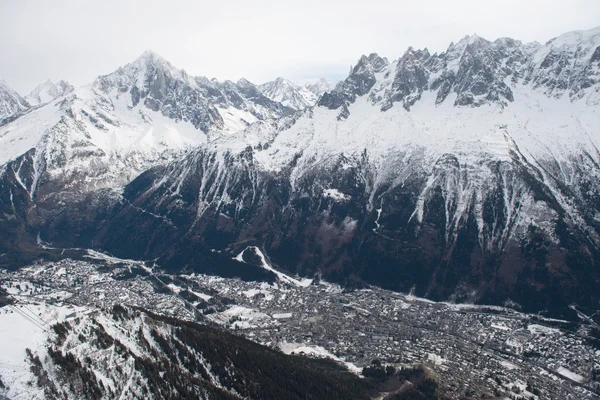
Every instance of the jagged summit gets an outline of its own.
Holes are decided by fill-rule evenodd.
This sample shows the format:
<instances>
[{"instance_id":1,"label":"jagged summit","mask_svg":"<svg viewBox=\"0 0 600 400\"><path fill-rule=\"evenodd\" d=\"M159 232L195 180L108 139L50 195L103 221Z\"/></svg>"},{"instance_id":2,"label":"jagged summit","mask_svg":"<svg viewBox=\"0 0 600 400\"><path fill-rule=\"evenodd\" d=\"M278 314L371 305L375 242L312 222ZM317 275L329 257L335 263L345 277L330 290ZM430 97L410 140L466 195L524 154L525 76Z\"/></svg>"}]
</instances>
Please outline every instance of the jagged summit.
<instances>
[{"instance_id":1,"label":"jagged summit","mask_svg":"<svg viewBox=\"0 0 600 400\"><path fill-rule=\"evenodd\" d=\"M165 59L157 53L154 51L150 49L146 49L138 58L138 60L144 60L142 59L149 60L153 60L151 59L165 61Z\"/></svg>"},{"instance_id":2,"label":"jagged summit","mask_svg":"<svg viewBox=\"0 0 600 400\"><path fill-rule=\"evenodd\" d=\"M497 105L503 108L514 101L514 85L528 86L558 99L566 94L573 101L586 97L588 103L597 104L600 100L599 91L589 89L600 81L600 74L597 62L600 58L600 28L590 30L567 33L549 41L544 46L537 43L524 43L510 38L501 38L492 42L477 35L468 35L456 43L451 43L445 52L431 55L427 49L419 50L409 47L402 57L391 64L376 54L361 57L344 82L322 98L319 104L332 109L340 109L340 118L346 118L348 114L347 107L359 97L368 94L372 104L386 111L398 103L408 111L427 92L435 93L435 104L440 105L451 96L454 106L476 107L486 105ZM390 79L374 76L386 69L385 76L395 75Z\"/></svg>"},{"instance_id":3,"label":"jagged summit","mask_svg":"<svg viewBox=\"0 0 600 400\"><path fill-rule=\"evenodd\" d=\"M227 135L240 130L257 121L276 119L291 114L293 110L267 98L249 81L242 79L238 83L210 80L204 77L192 77L152 51L146 51L140 57L108 74L99 76L93 83L74 90L68 83L49 81L34 90L30 97L36 106L34 112L29 112L30 105L13 91L3 90L6 107L6 118L16 119L0 138L0 165L20 157L34 149L37 177L25 185L31 197L38 194L37 185L43 174L63 174L65 184L74 186L81 185L86 188L119 187L147 168L173 160L208 141L209 136ZM65 98L58 103L50 100L66 94Z\"/></svg>"},{"instance_id":4,"label":"jagged summit","mask_svg":"<svg viewBox=\"0 0 600 400\"><path fill-rule=\"evenodd\" d=\"M32 106L38 106L49 102L74 90L73 86L64 80L58 80L48 79L47 81L39 85L28 94L25 98Z\"/></svg>"},{"instance_id":5,"label":"jagged summit","mask_svg":"<svg viewBox=\"0 0 600 400\"><path fill-rule=\"evenodd\" d=\"M362 73L368 70L375 72L379 72L385 68L389 63L386 57L381 57L376 53L372 53L368 56L362 55L357 64L352 70L352 74Z\"/></svg>"},{"instance_id":6,"label":"jagged summit","mask_svg":"<svg viewBox=\"0 0 600 400\"><path fill-rule=\"evenodd\" d=\"M463 43L468 44L466 45L473 44L479 42L487 42L489 41L482 37L475 33L467 35L457 43Z\"/></svg>"},{"instance_id":7,"label":"jagged summit","mask_svg":"<svg viewBox=\"0 0 600 400\"><path fill-rule=\"evenodd\" d=\"M239 86L244 87L254 87L255 85L253 84L245 78L241 78L235 83Z\"/></svg>"},{"instance_id":8,"label":"jagged summit","mask_svg":"<svg viewBox=\"0 0 600 400\"><path fill-rule=\"evenodd\" d=\"M0 78L0 126L5 124L16 118L29 110L31 105L13 89L9 86L7 82Z\"/></svg>"},{"instance_id":9,"label":"jagged summit","mask_svg":"<svg viewBox=\"0 0 600 400\"><path fill-rule=\"evenodd\" d=\"M315 105L320 95L319 91L316 87L314 92L305 87L296 84L282 77L278 77L273 81L265 83L259 86L259 88L263 94L269 98L295 110L302 110Z\"/></svg>"},{"instance_id":10,"label":"jagged summit","mask_svg":"<svg viewBox=\"0 0 600 400\"><path fill-rule=\"evenodd\" d=\"M154 51L153 50L147 49L136 58L132 61L124 65L135 65L139 66L144 65L149 65L153 64L169 66L171 68L176 69L172 64L163 57Z\"/></svg>"},{"instance_id":11,"label":"jagged summit","mask_svg":"<svg viewBox=\"0 0 600 400\"><path fill-rule=\"evenodd\" d=\"M228 81L222 83L214 79L210 80L205 77L192 77L182 70L177 68L152 51L146 51L138 59L110 74L98 78L94 83L94 88L101 93L107 94L116 89L118 93L129 93L131 101L129 106L136 107L140 103L154 111L159 111L168 118L190 122L198 129L205 133L213 131L234 131L242 128L249 123L276 115L281 116L290 111L255 93L257 90L254 84L243 78L236 83ZM235 113L225 113L221 111L231 107L237 109Z\"/></svg>"},{"instance_id":12,"label":"jagged summit","mask_svg":"<svg viewBox=\"0 0 600 400\"><path fill-rule=\"evenodd\" d=\"M275 83L276 82L279 84L293 85L294 84L290 81L282 77L278 77L275 79Z\"/></svg>"}]
</instances>

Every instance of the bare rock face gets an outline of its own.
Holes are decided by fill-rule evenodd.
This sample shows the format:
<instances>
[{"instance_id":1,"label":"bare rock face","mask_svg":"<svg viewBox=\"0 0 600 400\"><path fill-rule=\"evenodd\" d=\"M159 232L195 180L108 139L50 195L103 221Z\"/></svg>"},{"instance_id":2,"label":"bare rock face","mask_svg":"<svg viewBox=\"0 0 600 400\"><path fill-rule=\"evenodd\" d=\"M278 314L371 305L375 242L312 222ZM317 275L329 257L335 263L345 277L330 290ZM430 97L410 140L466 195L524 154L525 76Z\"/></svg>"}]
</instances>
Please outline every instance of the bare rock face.
<instances>
[{"instance_id":1,"label":"bare rock face","mask_svg":"<svg viewBox=\"0 0 600 400\"><path fill-rule=\"evenodd\" d=\"M367 94L375 84L377 80L375 74L383 71L389 64L387 59L379 57L376 53L372 53L368 57L363 55L359 60L356 66L352 68L350 74L346 80L340 82L332 92L325 93L319 101L319 105L331 109L337 109L341 108L340 118L347 118L347 109L348 105L354 102L356 98Z\"/></svg>"}]
</instances>

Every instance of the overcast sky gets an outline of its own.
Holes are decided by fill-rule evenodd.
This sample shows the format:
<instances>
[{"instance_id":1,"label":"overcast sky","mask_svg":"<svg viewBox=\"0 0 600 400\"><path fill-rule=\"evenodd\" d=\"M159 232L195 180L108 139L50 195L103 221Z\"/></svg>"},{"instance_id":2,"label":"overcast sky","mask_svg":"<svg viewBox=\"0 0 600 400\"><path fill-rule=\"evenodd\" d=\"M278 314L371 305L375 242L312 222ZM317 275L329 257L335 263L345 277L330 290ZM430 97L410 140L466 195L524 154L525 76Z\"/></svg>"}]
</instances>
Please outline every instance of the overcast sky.
<instances>
[{"instance_id":1,"label":"overcast sky","mask_svg":"<svg viewBox=\"0 0 600 400\"><path fill-rule=\"evenodd\" d=\"M490 40L505 36L522 40L544 42L564 32L591 28L600 25L600 0L410 0L296 0L292 1L240 0L173 0L165 1L143 0L38 0L0 0L0 77L23 95L48 78L66 79L77 86L91 82L97 75L109 73L136 58L146 49L151 49L190 74L234 80L244 77L258 84L281 76L298 81L319 77L342 79L361 54L376 52L391 59L397 58L410 46L439 52L445 50L450 42L474 33Z\"/></svg>"}]
</instances>

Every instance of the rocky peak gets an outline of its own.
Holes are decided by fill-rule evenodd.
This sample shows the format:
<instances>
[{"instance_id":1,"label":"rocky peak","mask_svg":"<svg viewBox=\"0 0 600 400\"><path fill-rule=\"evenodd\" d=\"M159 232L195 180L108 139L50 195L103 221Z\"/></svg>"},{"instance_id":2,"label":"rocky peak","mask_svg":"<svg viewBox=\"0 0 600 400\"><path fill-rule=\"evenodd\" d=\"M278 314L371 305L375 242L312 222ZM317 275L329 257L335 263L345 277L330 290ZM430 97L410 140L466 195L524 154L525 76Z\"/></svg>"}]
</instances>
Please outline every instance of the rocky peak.
<instances>
[{"instance_id":1,"label":"rocky peak","mask_svg":"<svg viewBox=\"0 0 600 400\"><path fill-rule=\"evenodd\" d=\"M252 89L256 87L256 86L246 79L244 78L240 78L237 82L237 86L240 88L245 88Z\"/></svg>"},{"instance_id":2,"label":"rocky peak","mask_svg":"<svg viewBox=\"0 0 600 400\"><path fill-rule=\"evenodd\" d=\"M507 101L514 101L513 93L504 81L506 73L500 69L503 59L500 52L491 42L479 37L469 37L464 48L464 52L459 61L454 81L448 80L443 88L458 94L454 104L460 106L471 105L476 106L493 101L505 105ZM442 102L447 94L444 90L442 97L438 96L438 101Z\"/></svg>"},{"instance_id":3,"label":"rocky peak","mask_svg":"<svg viewBox=\"0 0 600 400\"><path fill-rule=\"evenodd\" d=\"M135 62L144 63L157 63L168 64L168 62L161 56L155 52L149 49L146 49Z\"/></svg>"},{"instance_id":4,"label":"rocky peak","mask_svg":"<svg viewBox=\"0 0 600 400\"><path fill-rule=\"evenodd\" d=\"M56 81L52 79L48 79L47 81L39 85L26 96L26 100L33 106L45 104L70 92L75 88L66 81L62 80Z\"/></svg>"},{"instance_id":5,"label":"rocky peak","mask_svg":"<svg viewBox=\"0 0 600 400\"><path fill-rule=\"evenodd\" d=\"M31 108L31 105L4 81L0 79L0 126L16 118L26 112Z\"/></svg>"},{"instance_id":6,"label":"rocky peak","mask_svg":"<svg viewBox=\"0 0 600 400\"><path fill-rule=\"evenodd\" d=\"M152 51L147 50L139 57L134 61L118 69L109 75L101 76L94 82L94 88L104 92L108 92L115 88L122 93L131 90L135 87L134 92L140 92L142 98L146 97L148 93L153 92L156 98L164 96L165 92L165 86L173 80L189 85L191 80L184 71L176 68L163 58ZM136 95L132 100L136 103Z\"/></svg>"},{"instance_id":7,"label":"rocky peak","mask_svg":"<svg viewBox=\"0 0 600 400\"><path fill-rule=\"evenodd\" d=\"M333 109L337 109L342 107L339 118L344 119L349 115L348 106L354 102L356 98L367 94L375 84L377 80L375 74L383 71L389 64L386 58L382 58L374 52L367 56L363 55L355 66L351 70L350 74L344 81L339 83L333 91L325 93L319 101L318 105Z\"/></svg>"},{"instance_id":8,"label":"rocky peak","mask_svg":"<svg viewBox=\"0 0 600 400\"><path fill-rule=\"evenodd\" d=\"M282 77L277 77L274 82L276 84L282 86L296 86L292 82Z\"/></svg>"},{"instance_id":9,"label":"rocky peak","mask_svg":"<svg viewBox=\"0 0 600 400\"><path fill-rule=\"evenodd\" d=\"M332 91L323 96L318 105L333 109L341 109L340 118L349 116L349 106L359 97L368 94L371 102L380 105L384 112L398 103L408 111L420 99L425 91L435 91L437 105L444 103L452 93L454 106L471 107L493 104L504 108L516 99L513 90L518 85L530 85L533 89L555 98L568 94L572 102L587 96L587 104L600 104L600 92L590 89L600 83L600 28L590 30L567 33L551 40L543 46L537 43L525 43L509 38L501 38L492 42L477 35L466 36L456 43L451 43L444 53L431 55L427 49L417 50L411 47L395 62L393 79L389 79L389 70L384 74L379 74L390 68L386 59L374 54L362 56L350 71L349 76Z\"/></svg>"},{"instance_id":10,"label":"rocky peak","mask_svg":"<svg viewBox=\"0 0 600 400\"><path fill-rule=\"evenodd\" d=\"M594 104L600 104L600 97L597 92L591 91L590 88L600 82L600 66L598 62L600 58L600 27L590 30L569 32L549 41L539 49L534 58L526 80L532 83L534 88L543 90L546 95L557 98L567 94L573 101L589 95L593 97L589 100Z\"/></svg>"},{"instance_id":11,"label":"rocky peak","mask_svg":"<svg viewBox=\"0 0 600 400\"><path fill-rule=\"evenodd\" d=\"M206 133L212 130L219 131L225 128L225 123L221 114L216 107L223 109L231 107L251 113L245 121L241 121L242 125L250 121L282 116L292 112L280 104L269 100L260 92L254 84L243 78L236 83L229 81L221 83L214 79L210 80L204 77L191 77L184 71L176 68L163 58L151 51L146 51L135 61L119 69L111 74L99 77L94 84L94 89L100 96L130 96L130 107L136 107L140 104L177 121L181 120L190 122L197 128Z\"/></svg>"},{"instance_id":12,"label":"rocky peak","mask_svg":"<svg viewBox=\"0 0 600 400\"><path fill-rule=\"evenodd\" d=\"M320 78L313 82L309 82L304 85L305 88L316 96L316 99L318 99L326 92L332 89L336 85L331 83L324 78Z\"/></svg>"},{"instance_id":13,"label":"rocky peak","mask_svg":"<svg viewBox=\"0 0 600 400\"><path fill-rule=\"evenodd\" d=\"M357 64L352 70L351 74L358 74L368 72L376 73L382 71L389 63L387 59L380 57L377 53L372 53L368 56L362 55Z\"/></svg>"},{"instance_id":14,"label":"rocky peak","mask_svg":"<svg viewBox=\"0 0 600 400\"><path fill-rule=\"evenodd\" d=\"M300 86L282 77L278 77L273 81L262 84L258 88L265 96L274 101L280 102L282 104L295 110L302 110L314 105L318 99L318 95L309 90L307 87Z\"/></svg>"},{"instance_id":15,"label":"rocky peak","mask_svg":"<svg viewBox=\"0 0 600 400\"><path fill-rule=\"evenodd\" d=\"M415 50L410 47L398 61L395 76L391 88L387 90L382 108L383 112L392 107L393 103L398 102L402 102L403 107L407 110L420 98L423 91L427 89L430 74L424 64L429 60L430 55L427 49L421 50Z\"/></svg>"}]
</instances>

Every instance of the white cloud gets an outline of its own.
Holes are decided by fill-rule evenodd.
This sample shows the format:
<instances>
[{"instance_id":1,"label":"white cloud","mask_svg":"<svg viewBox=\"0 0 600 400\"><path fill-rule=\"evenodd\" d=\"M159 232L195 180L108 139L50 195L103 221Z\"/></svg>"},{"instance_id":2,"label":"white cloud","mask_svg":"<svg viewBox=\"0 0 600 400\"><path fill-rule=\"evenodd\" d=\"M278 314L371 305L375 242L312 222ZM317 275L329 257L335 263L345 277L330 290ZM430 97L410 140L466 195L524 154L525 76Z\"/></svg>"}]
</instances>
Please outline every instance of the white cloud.
<instances>
[{"instance_id":1,"label":"white cloud","mask_svg":"<svg viewBox=\"0 0 600 400\"><path fill-rule=\"evenodd\" d=\"M298 80L321 76L342 78L361 54L375 52L392 59L402 55L408 46L442 51L452 42L474 32L491 40L505 35L525 41L544 41L570 30L593 28L600 20L600 2L593 0L554 1L550 0L507 0L500 2L476 0L443 1L337 0L276 1L258 0L187 1L121 0L85 1L81 0L19 1L1 0L2 5L0 76L23 94L47 78L68 79L77 86L90 82L99 74L107 73L134 59L146 49L152 49L174 64L192 74L234 80L243 77L258 83L280 76Z\"/></svg>"}]
</instances>

